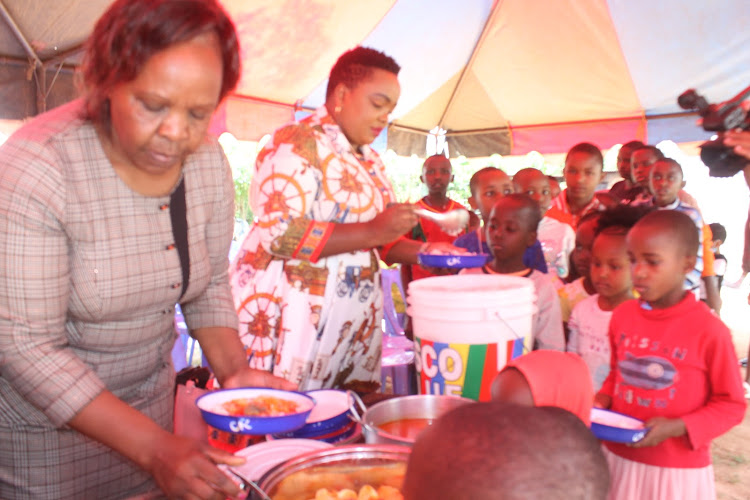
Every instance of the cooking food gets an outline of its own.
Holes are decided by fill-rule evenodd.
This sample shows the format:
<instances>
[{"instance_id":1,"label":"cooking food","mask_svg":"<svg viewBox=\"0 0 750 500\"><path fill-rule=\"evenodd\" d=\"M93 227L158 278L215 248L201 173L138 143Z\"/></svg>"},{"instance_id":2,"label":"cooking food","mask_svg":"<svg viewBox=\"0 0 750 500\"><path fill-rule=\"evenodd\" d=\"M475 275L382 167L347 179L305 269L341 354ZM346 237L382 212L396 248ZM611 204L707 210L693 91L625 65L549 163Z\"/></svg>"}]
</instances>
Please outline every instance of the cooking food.
<instances>
[{"instance_id":1,"label":"cooking food","mask_svg":"<svg viewBox=\"0 0 750 500\"><path fill-rule=\"evenodd\" d=\"M314 498L308 500L403 500L403 496L397 488L386 486L382 486L376 489L370 485L365 485L357 492L350 489L345 489L337 491L323 488L317 491Z\"/></svg>"},{"instance_id":2,"label":"cooking food","mask_svg":"<svg viewBox=\"0 0 750 500\"><path fill-rule=\"evenodd\" d=\"M280 416L297 413L299 406L296 402L270 396L260 396L252 398L239 398L222 403L215 413L233 416Z\"/></svg>"},{"instance_id":3,"label":"cooking food","mask_svg":"<svg viewBox=\"0 0 750 500\"><path fill-rule=\"evenodd\" d=\"M406 418L392 421L376 425L384 432L404 438L415 440L419 433L425 428L433 423L434 419L430 418Z\"/></svg>"},{"instance_id":4,"label":"cooking food","mask_svg":"<svg viewBox=\"0 0 750 500\"><path fill-rule=\"evenodd\" d=\"M406 470L406 462L392 464L364 467L353 464L346 465L314 467L294 473L284 478L270 494L272 500L291 500L308 499L312 500L333 499L376 500L374 499L403 500L399 489L403 483Z\"/></svg>"}]
</instances>

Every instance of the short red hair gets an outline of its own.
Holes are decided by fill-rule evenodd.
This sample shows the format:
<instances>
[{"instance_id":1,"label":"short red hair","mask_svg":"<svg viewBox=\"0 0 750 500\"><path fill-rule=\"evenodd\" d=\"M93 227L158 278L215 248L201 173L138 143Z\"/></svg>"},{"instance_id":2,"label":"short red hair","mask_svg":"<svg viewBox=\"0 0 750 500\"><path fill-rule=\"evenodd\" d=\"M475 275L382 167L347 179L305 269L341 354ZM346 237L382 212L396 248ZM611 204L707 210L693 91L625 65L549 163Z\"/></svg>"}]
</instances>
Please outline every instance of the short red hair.
<instances>
[{"instance_id":1,"label":"short red hair","mask_svg":"<svg viewBox=\"0 0 750 500\"><path fill-rule=\"evenodd\" d=\"M216 33L220 46L223 68L220 100L235 88L240 76L239 44L234 24L216 0L116 0L97 22L85 46L85 54L81 70L87 118L99 125L109 134L110 126L110 112L107 94L117 84L135 79L149 58L172 45L190 40L209 31Z\"/></svg>"}]
</instances>

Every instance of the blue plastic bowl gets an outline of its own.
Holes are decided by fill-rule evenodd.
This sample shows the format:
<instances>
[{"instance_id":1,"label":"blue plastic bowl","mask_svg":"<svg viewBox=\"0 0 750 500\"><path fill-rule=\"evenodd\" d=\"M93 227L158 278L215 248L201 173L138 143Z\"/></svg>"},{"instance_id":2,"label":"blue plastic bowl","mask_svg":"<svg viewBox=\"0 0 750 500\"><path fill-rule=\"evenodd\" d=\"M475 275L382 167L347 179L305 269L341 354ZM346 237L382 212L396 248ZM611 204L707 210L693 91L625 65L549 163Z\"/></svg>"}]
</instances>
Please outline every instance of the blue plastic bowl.
<instances>
[{"instance_id":1,"label":"blue plastic bowl","mask_svg":"<svg viewBox=\"0 0 750 500\"><path fill-rule=\"evenodd\" d=\"M591 414L591 431L599 440L622 443L634 443L641 440L645 436L649 429L645 427L643 421L624 414L599 408L593 408Z\"/></svg>"},{"instance_id":2,"label":"blue plastic bowl","mask_svg":"<svg viewBox=\"0 0 750 500\"><path fill-rule=\"evenodd\" d=\"M303 393L258 387L259 388L248 388L226 389L213 391L198 398L196 403L206 423L211 426L220 430L240 434L261 435L288 432L303 427L309 414L315 405L315 401L309 396ZM224 414L221 405L235 399L252 399L261 396L270 396L295 402L298 406L298 412L280 416L232 416Z\"/></svg>"},{"instance_id":3,"label":"blue plastic bowl","mask_svg":"<svg viewBox=\"0 0 750 500\"><path fill-rule=\"evenodd\" d=\"M350 421L348 424L331 432L325 434L303 438L296 438L290 433L284 433L268 435L265 437L269 440L302 439L306 439L320 441L332 444L340 443L340 442L345 441L354 435L359 430L361 435L361 428L355 421Z\"/></svg>"},{"instance_id":4,"label":"blue plastic bowl","mask_svg":"<svg viewBox=\"0 0 750 500\"><path fill-rule=\"evenodd\" d=\"M331 433L343 428L351 423L349 398L346 391L327 389L322 389L305 392L316 401L315 407L307 419L307 423L302 427L296 430L278 435L278 437L289 438L314 438Z\"/></svg>"},{"instance_id":5,"label":"blue plastic bowl","mask_svg":"<svg viewBox=\"0 0 750 500\"><path fill-rule=\"evenodd\" d=\"M487 254L473 254L475 255L461 254L447 255L418 253L418 261L420 265L436 268L454 268L456 269L481 267L490 260L491 255Z\"/></svg>"}]
</instances>

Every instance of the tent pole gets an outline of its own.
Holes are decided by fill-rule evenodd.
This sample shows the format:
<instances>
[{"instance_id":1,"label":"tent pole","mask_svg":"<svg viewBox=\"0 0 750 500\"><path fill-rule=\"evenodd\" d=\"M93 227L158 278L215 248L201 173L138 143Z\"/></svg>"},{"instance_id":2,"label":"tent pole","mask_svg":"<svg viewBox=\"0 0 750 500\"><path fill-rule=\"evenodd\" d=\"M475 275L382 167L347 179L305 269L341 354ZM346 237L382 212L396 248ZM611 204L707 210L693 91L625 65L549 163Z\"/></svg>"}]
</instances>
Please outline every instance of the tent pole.
<instances>
[{"instance_id":1,"label":"tent pole","mask_svg":"<svg viewBox=\"0 0 750 500\"><path fill-rule=\"evenodd\" d=\"M46 69L43 65L35 68L36 90L36 96L37 114L41 114L47 111L46 101L47 93L47 80Z\"/></svg>"},{"instance_id":2,"label":"tent pole","mask_svg":"<svg viewBox=\"0 0 750 500\"><path fill-rule=\"evenodd\" d=\"M37 67L42 66L42 62L21 31L8 11L3 1L0 0L0 14L8 25L15 36L26 52L30 59L34 62L34 66Z\"/></svg>"},{"instance_id":3,"label":"tent pole","mask_svg":"<svg viewBox=\"0 0 750 500\"><path fill-rule=\"evenodd\" d=\"M494 0L491 10L486 20L481 33L477 40L469 60L464 67L453 90L446 106L437 124L441 129L444 129L444 121L448 113L452 107L457 93L462 84L474 61L479 47L483 44L484 40L488 35L488 31L500 9L503 0Z\"/></svg>"},{"instance_id":4,"label":"tent pole","mask_svg":"<svg viewBox=\"0 0 750 500\"><path fill-rule=\"evenodd\" d=\"M29 58L30 67L28 75L31 76L31 71L33 71L37 85L36 86L36 96L37 114L46 111L46 72L42 62L10 14L2 0L0 0L0 14L26 52Z\"/></svg>"}]
</instances>

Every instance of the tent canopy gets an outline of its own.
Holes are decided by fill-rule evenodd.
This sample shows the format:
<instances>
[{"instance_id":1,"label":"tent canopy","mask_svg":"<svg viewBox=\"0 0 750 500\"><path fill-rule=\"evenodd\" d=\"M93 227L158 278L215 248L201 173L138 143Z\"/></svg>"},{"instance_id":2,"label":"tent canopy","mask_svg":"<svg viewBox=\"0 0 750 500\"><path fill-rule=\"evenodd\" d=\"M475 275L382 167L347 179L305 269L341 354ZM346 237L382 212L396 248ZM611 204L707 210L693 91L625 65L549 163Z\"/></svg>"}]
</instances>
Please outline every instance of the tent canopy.
<instances>
[{"instance_id":1,"label":"tent canopy","mask_svg":"<svg viewBox=\"0 0 750 500\"><path fill-rule=\"evenodd\" d=\"M424 155L426 138L436 127L444 131L451 156L486 156L493 153L520 154L535 150L545 153L562 152L583 139L604 148L633 139L654 143L667 138L678 142L700 140L709 136L695 124L696 116L680 110L675 100L682 91L693 86L711 102L725 101L750 84L750 12L744 0L709 2L698 0L477 0L458 2L446 0L220 0L237 24L242 46L243 75L237 90L221 107L213 123L214 131L228 130L241 139L256 139L291 120L296 109L317 107L323 102L328 71L342 52L359 44L382 50L400 62L402 94L388 131L388 145L399 153ZM71 69L80 61L78 49L109 0L4 0L0 5L5 24L0 32L2 115L7 118L26 117L70 99L74 94Z\"/></svg>"}]
</instances>

